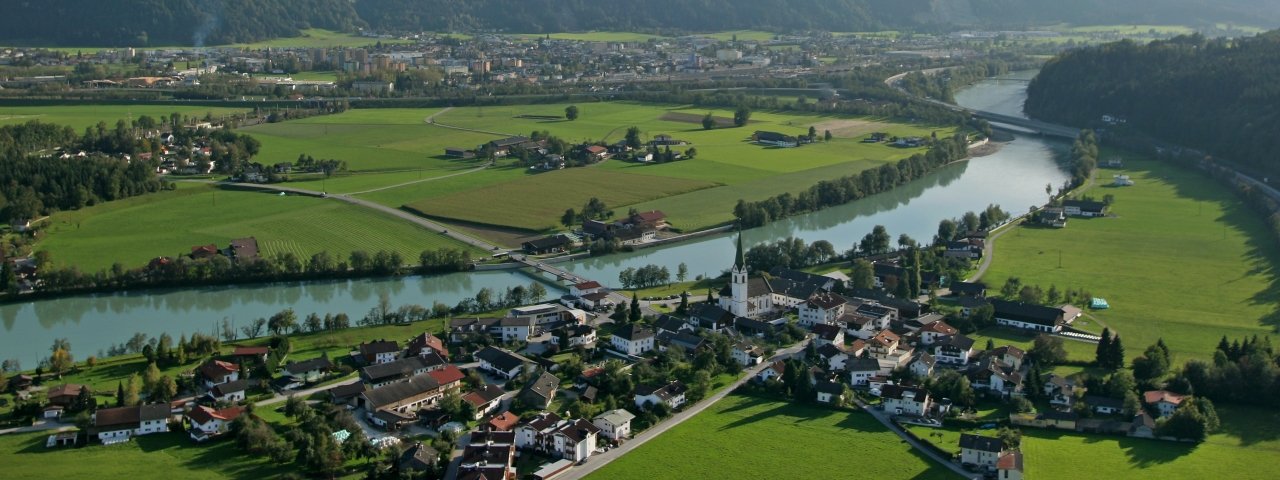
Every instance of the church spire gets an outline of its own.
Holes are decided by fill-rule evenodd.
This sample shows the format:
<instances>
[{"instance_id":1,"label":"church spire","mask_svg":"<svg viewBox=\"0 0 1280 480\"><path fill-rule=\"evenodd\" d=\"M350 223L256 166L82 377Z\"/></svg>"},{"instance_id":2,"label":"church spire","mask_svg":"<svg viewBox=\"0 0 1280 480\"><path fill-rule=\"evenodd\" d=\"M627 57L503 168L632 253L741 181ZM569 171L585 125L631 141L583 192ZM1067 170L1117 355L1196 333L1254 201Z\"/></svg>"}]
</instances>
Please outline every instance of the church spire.
<instances>
[{"instance_id":1,"label":"church spire","mask_svg":"<svg viewBox=\"0 0 1280 480\"><path fill-rule=\"evenodd\" d=\"M738 234L734 268L737 269L745 270L746 265L743 247L742 233L740 229Z\"/></svg>"}]
</instances>

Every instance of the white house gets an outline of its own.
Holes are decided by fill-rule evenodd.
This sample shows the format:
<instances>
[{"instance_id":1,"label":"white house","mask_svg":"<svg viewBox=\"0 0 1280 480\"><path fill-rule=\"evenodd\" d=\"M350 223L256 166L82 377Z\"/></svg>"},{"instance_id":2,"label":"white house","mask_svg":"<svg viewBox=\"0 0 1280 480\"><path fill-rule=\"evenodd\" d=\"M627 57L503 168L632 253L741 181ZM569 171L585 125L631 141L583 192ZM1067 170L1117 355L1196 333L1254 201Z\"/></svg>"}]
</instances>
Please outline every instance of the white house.
<instances>
[{"instance_id":1,"label":"white house","mask_svg":"<svg viewBox=\"0 0 1280 480\"><path fill-rule=\"evenodd\" d=\"M732 353L734 360L745 367L750 367L760 364L763 360L765 354L764 350L748 342L740 342L734 346Z\"/></svg>"},{"instance_id":2,"label":"white house","mask_svg":"<svg viewBox=\"0 0 1280 480\"><path fill-rule=\"evenodd\" d=\"M785 363L779 360L774 362L774 363L763 369L755 376L759 381L764 382L776 378L781 378L785 370Z\"/></svg>"},{"instance_id":3,"label":"white house","mask_svg":"<svg viewBox=\"0 0 1280 480\"><path fill-rule=\"evenodd\" d=\"M520 342L527 342L530 337L537 334L537 327L536 320L531 317L508 317L500 319L496 327L490 330L500 335L500 340L505 343Z\"/></svg>"},{"instance_id":4,"label":"white house","mask_svg":"<svg viewBox=\"0 0 1280 480\"><path fill-rule=\"evenodd\" d=\"M843 394L844 390L843 384L835 382L822 381L817 383L815 387L816 395L816 399L819 403L830 404L838 404L844 400Z\"/></svg>"},{"instance_id":5,"label":"white house","mask_svg":"<svg viewBox=\"0 0 1280 480\"><path fill-rule=\"evenodd\" d=\"M847 302L843 297L829 292L820 292L812 296L798 307L799 325L803 327L811 327L821 324L832 325L844 313Z\"/></svg>"},{"instance_id":6,"label":"white house","mask_svg":"<svg viewBox=\"0 0 1280 480\"><path fill-rule=\"evenodd\" d=\"M875 359L867 357L859 357L853 359L847 363L845 370L850 374L850 384L853 386L867 386L871 378L877 375L880 370L880 363Z\"/></svg>"},{"instance_id":7,"label":"white house","mask_svg":"<svg viewBox=\"0 0 1280 480\"><path fill-rule=\"evenodd\" d=\"M358 348L366 363L371 364L380 364L392 362L398 358L401 350L395 341L380 340L367 343L361 343Z\"/></svg>"},{"instance_id":8,"label":"white house","mask_svg":"<svg viewBox=\"0 0 1280 480\"><path fill-rule=\"evenodd\" d=\"M520 449L537 451L575 462L585 460L596 451L597 438L601 430L593 424L583 419L573 420L562 419L553 413L545 412L537 417L515 428L515 446Z\"/></svg>"},{"instance_id":9,"label":"white house","mask_svg":"<svg viewBox=\"0 0 1280 480\"><path fill-rule=\"evenodd\" d=\"M479 420L485 416L495 411L500 407L502 397L504 390L500 387L490 384L486 384L482 387L463 396L463 400L471 404L474 408L475 413L474 420Z\"/></svg>"},{"instance_id":10,"label":"white house","mask_svg":"<svg viewBox=\"0 0 1280 480\"><path fill-rule=\"evenodd\" d=\"M655 341L655 334L653 330L636 324L632 324L623 327L615 331L612 336L611 343L615 350L629 355L636 356L654 349Z\"/></svg>"},{"instance_id":11,"label":"white house","mask_svg":"<svg viewBox=\"0 0 1280 480\"><path fill-rule=\"evenodd\" d=\"M982 467L995 468L997 461L1005 452L1002 440L998 438L988 437L966 433L961 435L960 443L962 464L968 464Z\"/></svg>"},{"instance_id":12,"label":"white house","mask_svg":"<svg viewBox=\"0 0 1280 480\"><path fill-rule=\"evenodd\" d=\"M950 336L938 338L934 343L933 348L933 354L937 361L943 363L951 365L967 365L973 352L974 339L958 333Z\"/></svg>"},{"instance_id":13,"label":"white house","mask_svg":"<svg viewBox=\"0 0 1280 480\"><path fill-rule=\"evenodd\" d=\"M1143 399L1144 403L1155 408L1160 417L1167 417L1172 415L1176 410L1189 396L1187 396L1163 390L1156 390L1143 392Z\"/></svg>"},{"instance_id":14,"label":"white house","mask_svg":"<svg viewBox=\"0 0 1280 480\"><path fill-rule=\"evenodd\" d=\"M932 375L936 362L935 358L931 355L925 352L919 352L908 364L909 371L914 375L921 378L926 378Z\"/></svg>"},{"instance_id":15,"label":"white house","mask_svg":"<svg viewBox=\"0 0 1280 480\"><path fill-rule=\"evenodd\" d=\"M171 412L168 404L150 404L136 406L101 409L93 414L92 419L97 438L104 444L110 444L128 442L133 435L145 435L155 433L168 432L168 419Z\"/></svg>"},{"instance_id":16,"label":"white house","mask_svg":"<svg viewBox=\"0 0 1280 480\"><path fill-rule=\"evenodd\" d=\"M206 389L210 389L217 385L222 384L240 379L239 368L234 364L229 362L218 360L210 360L199 366L199 371L204 380L204 385Z\"/></svg>"},{"instance_id":17,"label":"white house","mask_svg":"<svg viewBox=\"0 0 1280 480\"><path fill-rule=\"evenodd\" d=\"M531 369L535 364L527 358L503 349L492 347L487 347L473 354L476 361L480 363L480 369L509 380L514 378L520 374L522 369Z\"/></svg>"},{"instance_id":18,"label":"white house","mask_svg":"<svg viewBox=\"0 0 1280 480\"><path fill-rule=\"evenodd\" d=\"M997 324L1007 326L1039 332L1054 333L1061 331L1064 321L1062 309L1030 304L993 299L990 302L994 309L994 315Z\"/></svg>"},{"instance_id":19,"label":"white house","mask_svg":"<svg viewBox=\"0 0 1280 480\"><path fill-rule=\"evenodd\" d=\"M592 294L603 292L603 286L599 283L595 281L589 281L582 283L576 284L570 287L570 295L577 297L581 297Z\"/></svg>"},{"instance_id":20,"label":"white house","mask_svg":"<svg viewBox=\"0 0 1280 480\"><path fill-rule=\"evenodd\" d=\"M676 379L664 385L642 385L635 388L635 404L641 408L648 408L659 403L664 403L672 409L677 408L686 402L685 394L688 388Z\"/></svg>"},{"instance_id":21,"label":"white house","mask_svg":"<svg viewBox=\"0 0 1280 480\"><path fill-rule=\"evenodd\" d=\"M1001 456L996 463L997 474L996 478L999 480L1023 480L1023 463L1021 451L1010 451Z\"/></svg>"},{"instance_id":22,"label":"white house","mask_svg":"<svg viewBox=\"0 0 1280 480\"><path fill-rule=\"evenodd\" d=\"M631 433L631 421L636 417L632 413L624 409L617 409L600 414L593 419L593 424L600 429L600 434L614 441L630 438Z\"/></svg>"},{"instance_id":23,"label":"white house","mask_svg":"<svg viewBox=\"0 0 1280 480\"><path fill-rule=\"evenodd\" d=\"M884 411L896 415L926 416L929 411L931 402L929 394L925 389L890 384L883 387L881 391L881 396L883 403Z\"/></svg>"},{"instance_id":24,"label":"white house","mask_svg":"<svg viewBox=\"0 0 1280 480\"><path fill-rule=\"evenodd\" d=\"M190 423L188 431L192 439L198 442L202 442L228 432L231 423L245 411L245 407L235 407L218 410L204 406L197 406L185 416Z\"/></svg>"},{"instance_id":25,"label":"white house","mask_svg":"<svg viewBox=\"0 0 1280 480\"><path fill-rule=\"evenodd\" d=\"M919 331L920 341L921 345L930 346L937 342L941 339L959 334L959 331L942 320L937 320L926 324L921 327Z\"/></svg>"},{"instance_id":26,"label":"white house","mask_svg":"<svg viewBox=\"0 0 1280 480\"><path fill-rule=\"evenodd\" d=\"M246 397L246 392L250 384L249 380L238 380L214 386L206 395L217 402L236 403L244 401Z\"/></svg>"}]
</instances>

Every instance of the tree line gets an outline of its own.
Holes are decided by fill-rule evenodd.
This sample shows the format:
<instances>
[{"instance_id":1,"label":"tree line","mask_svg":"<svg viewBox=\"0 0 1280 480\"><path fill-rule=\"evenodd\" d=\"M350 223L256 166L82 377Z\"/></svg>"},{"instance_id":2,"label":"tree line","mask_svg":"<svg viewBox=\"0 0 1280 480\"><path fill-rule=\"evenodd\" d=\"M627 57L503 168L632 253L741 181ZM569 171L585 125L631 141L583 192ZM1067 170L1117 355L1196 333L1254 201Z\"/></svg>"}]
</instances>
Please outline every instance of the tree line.
<instances>
[{"instance_id":1,"label":"tree line","mask_svg":"<svg viewBox=\"0 0 1280 480\"><path fill-rule=\"evenodd\" d=\"M789 192L774 196L762 201L750 202L739 200L734 209L734 215L742 228L749 228L762 226L772 221L794 215L806 213L846 203L889 190L903 184L921 177L937 168L967 156L967 139L962 133L953 137L941 139L933 142L927 153L913 155L894 164L885 164L878 168L865 170L858 174L845 176L835 180L824 180L795 196Z\"/></svg>"}]
</instances>

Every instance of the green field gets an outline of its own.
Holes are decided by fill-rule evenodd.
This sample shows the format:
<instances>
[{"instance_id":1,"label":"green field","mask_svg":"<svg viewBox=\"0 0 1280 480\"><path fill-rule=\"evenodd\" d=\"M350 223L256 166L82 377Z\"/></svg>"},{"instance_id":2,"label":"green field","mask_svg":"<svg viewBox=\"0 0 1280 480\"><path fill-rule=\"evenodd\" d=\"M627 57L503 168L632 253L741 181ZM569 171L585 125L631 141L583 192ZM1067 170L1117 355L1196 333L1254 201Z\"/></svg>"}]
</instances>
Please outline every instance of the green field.
<instances>
[{"instance_id":1,"label":"green field","mask_svg":"<svg viewBox=\"0 0 1280 480\"><path fill-rule=\"evenodd\" d=\"M54 215L46 237L36 247L50 251L56 264L73 265L90 272L108 268L116 261L130 267L141 266L156 256L173 256L189 252L190 246L214 243L223 246L236 237L257 237L263 256L271 256L281 252L292 252L304 260L319 251L326 250L341 259L354 250L390 250L400 252L408 262L414 262L423 250L445 247L464 248L464 244L397 219L341 202L300 196L282 196L253 192L222 190L202 184L179 183L179 190L142 196Z\"/></svg>"},{"instance_id":2,"label":"green field","mask_svg":"<svg viewBox=\"0 0 1280 480\"><path fill-rule=\"evenodd\" d=\"M1219 405L1217 409L1224 428L1199 445L1192 444L1034 428L1023 428L1024 467L1027 478L1061 479L1066 478L1133 478L1196 479L1221 477L1236 479L1267 479L1275 477L1275 472L1263 466L1271 467L1280 456L1280 413L1256 408ZM960 431L952 429L933 429L921 427L909 427L919 436L948 451L958 451ZM1228 473L1222 471L1223 466L1233 466ZM994 431L979 432L993 436Z\"/></svg>"},{"instance_id":3,"label":"green field","mask_svg":"<svg viewBox=\"0 0 1280 480\"><path fill-rule=\"evenodd\" d=\"M719 478L752 479L808 478L950 478L948 471L932 464L923 456L910 450L900 439L868 415L742 396L730 395L706 410L590 475L588 479Z\"/></svg>"},{"instance_id":4,"label":"green field","mask_svg":"<svg viewBox=\"0 0 1280 480\"><path fill-rule=\"evenodd\" d=\"M127 124L132 119L147 115L158 118L165 117L176 112L184 116L192 116L203 118L207 113L216 118L221 116L245 112L247 109L235 108L177 105L77 105L75 106L48 106L28 107L0 106L0 125L19 124L35 120L45 123L51 123L71 126L79 135L85 128L93 126L100 122L105 122L109 129L114 128L117 120L125 120Z\"/></svg>"},{"instance_id":5,"label":"green field","mask_svg":"<svg viewBox=\"0 0 1280 480\"><path fill-rule=\"evenodd\" d=\"M0 456L5 459L5 477L13 479L60 478L118 478L163 480L172 478L195 479L252 479L276 477L292 470L292 465L274 465L268 459L249 456L236 449L234 442L222 441L200 444L193 443L184 432L138 436L128 443L109 446L95 444L79 448L45 449L45 440L48 434L15 434L0 436Z\"/></svg>"},{"instance_id":6,"label":"green field","mask_svg":"<svg viewBox=\"0 0 1280 480\"><path fill-rule=\"evenodd\" d=\"M409 40L372 38L321 29L306 29L301 31L301 36L280 38L251 43L245 43L225 45L231 47L256 49L293 47L304 48L358 47L374 45L379 42L383 44L407 44L413 42Z\"/></svg>"},{"instance_id":7,"label":"green field","mask_svg":"<svg viewBox=\"0 0 1280 480\"><path fill-rule=\"evenodd\" d=\"M1125 157L1125 171L1100 170L1098 183L1109 184L1111 174L1128 173L1137 185L1130 187L1096 186L1087 193L1099 199L1106 194L1114 195L1113 218L1071 219L1064 230L1021 226L998 239L996 258L983 281L997 289L1010 276L1019 276L1025 284L1081 288L1109 301L1111 309L1091 313L1123 336L1131 358L1162 336L1175 354L1177 364L1191 358L1208 358L1222 335L1232 338L1272 333L1280 321L1280 276L1275 267L1280 264L1280 249L1255 213L1220 185L1190 170L1147 160Z\"/></svg>"}]
</instances>

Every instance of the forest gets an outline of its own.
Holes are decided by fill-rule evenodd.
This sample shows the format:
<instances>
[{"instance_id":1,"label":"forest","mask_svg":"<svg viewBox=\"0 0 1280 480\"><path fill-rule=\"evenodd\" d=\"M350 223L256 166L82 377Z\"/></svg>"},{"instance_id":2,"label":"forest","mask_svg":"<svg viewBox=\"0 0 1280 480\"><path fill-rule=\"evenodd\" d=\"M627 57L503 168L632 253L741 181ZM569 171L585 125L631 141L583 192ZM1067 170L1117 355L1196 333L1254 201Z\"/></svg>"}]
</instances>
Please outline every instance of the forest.
<instances>
[{"instance_id":1,"label":"forest","mask_svg":"<svg viewBox=\"0 0 1280 480\"><path fill-rule=\"evenodd\" d=\"M1202 150L1270 176L1280 174L1280 163L1273 158L1280 145L1280 138L1273 134L1280 129L1280 116L1275 107L1280 101L1280 85L1274 81L1280 74L1280 30L1249 38L1208 40L1196 34L1143 45L1127 41L1072 51L1051 60L1029 86L1026 112L1036 117L1075 125L1101 125L1104 114L1124 120L1105 127L1121 132L1134 131L1174 144Z\"/></svg>"}]
</instances>

